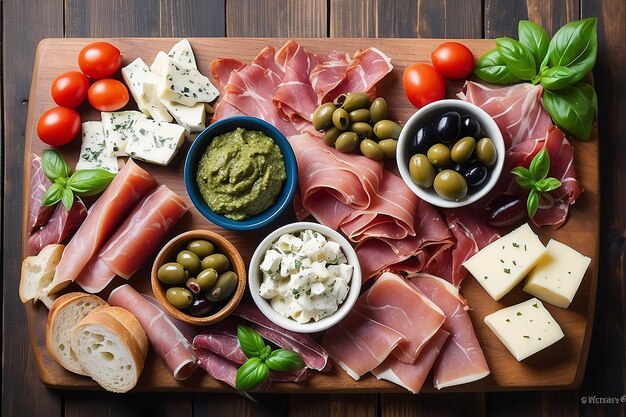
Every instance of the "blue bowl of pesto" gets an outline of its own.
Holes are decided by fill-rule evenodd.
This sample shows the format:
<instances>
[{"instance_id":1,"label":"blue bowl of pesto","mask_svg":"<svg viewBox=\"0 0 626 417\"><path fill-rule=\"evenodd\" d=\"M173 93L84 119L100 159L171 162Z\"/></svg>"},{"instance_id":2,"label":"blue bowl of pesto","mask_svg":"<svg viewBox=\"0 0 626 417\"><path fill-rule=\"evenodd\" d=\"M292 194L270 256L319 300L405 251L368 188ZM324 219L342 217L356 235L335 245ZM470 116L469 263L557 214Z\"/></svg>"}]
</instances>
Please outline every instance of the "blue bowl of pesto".
<instances>
[{"instance_id":1,"label":"blue bowl of pesto","mask_svg":"<svg viewBox=\"0 0 626 417\"><path fill-rule=\"evenodd\" d=\"M254 230L266 226L278 217L291 204L297 183L298 174L296 158L288 141L280 131L270 124L258 118L243 116L236 116L217 121L201 132L191 146L186 158L184 170L184 180L187 192L198 211L211 222L223 228L238 231Z\"/></svg>"}]
</instances>

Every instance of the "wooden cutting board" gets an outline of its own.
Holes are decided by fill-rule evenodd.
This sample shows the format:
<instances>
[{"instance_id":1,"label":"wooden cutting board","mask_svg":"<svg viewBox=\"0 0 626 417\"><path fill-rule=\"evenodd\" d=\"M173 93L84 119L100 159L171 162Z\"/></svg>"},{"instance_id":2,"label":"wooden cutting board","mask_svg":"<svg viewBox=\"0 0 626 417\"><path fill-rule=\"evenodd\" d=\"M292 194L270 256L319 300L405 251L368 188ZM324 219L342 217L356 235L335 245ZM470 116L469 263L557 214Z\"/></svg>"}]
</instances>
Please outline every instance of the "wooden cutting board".
<instances>
[{"instance_id":1,"label":"wooden cutting board","mask_svg":"<svg viewBox=\"0 0 626 417\"><path fill-rule=\"evenodd\" d=\"M443 390L448 391L484 391L571 388L579 385L584 373L591 336L597 284L599 233L598 139L596 130L588 143L575 142L575 164L579 179L585 191L571 208L568 221L557 232L545 227L537 232L545 245L551 237L563 242L593 259L571 307L566 310L545 304L565 332L565 338L549 348L521 362L516 361L504 346L484 324L483 319L487 314L531 298L518 287L498 302L493 301L472 276L468 276L460 289L471 308L470 313L475 330L491 370L491 375L479 381ZM376 47L391 57L394 70L377 87L378 94L386 98L393 118L403 122L415 111L404 95L401 83L403 70L410 63L418 61L430 62L430 53L443 41L431 39L301 39L300 43L310 51L320 53L335 49L353 53L360 48ZM77 70L77 53L90 39L48 39L41 42L37 50L31 89L25 142L24 161L25 165L23 219L24 227L28 201L31 152L39 154L47 147L36 136L36 121L43 111L55 105L50 95L50 86L54 77L65 70ZM170 167L139 163L161 182L184 197L191 209L177 225L171 236L187 230L198 228L216 230L231 240L248 263L256 246L270 230L294 220L293 213L288 213L268 228L252 233L243 233L224 230L210 223L196 211L186 194L182 179L184 158L194 137L189 137ZM64 389L99 389L91 379L68 372L54 361L45 347L45 328L47 309L41 304L26 303L30 338L40 380L50 387ZM385 381L380 381L368 374L356 382L336 365L331 373L323 374L315 372L303 383L274 383L271 392L299 393L362 392L407 392L400 387ZM176 381L159 357L151 350L135 391L232 391L230 387L213 379L200 369L187 381ZM263 47L270 45L278 49L286 39L198 38L191 40L199 68L205 74L210 74L210 61L218 57L232 57L249 63ZM168 51L177 39L126 38L109 40L123 52L124 66L139 56L150 65L159 50ZM149 275L152 259L129 282L143 292L150 292ZM495 46L492 40L464 40L477 58ZM75 166L80 145L79 140L60 149L71 167ZM79 109L83 120L99 120L99 113L85 105ZM461 83L448 83L448 95L452 97L461 87ZM422 391L435 391L427 380ZM110 290L105 290L102 295L105 300ZM129 110L135 106L131 100Z\"/></svg>"}]
</instances>

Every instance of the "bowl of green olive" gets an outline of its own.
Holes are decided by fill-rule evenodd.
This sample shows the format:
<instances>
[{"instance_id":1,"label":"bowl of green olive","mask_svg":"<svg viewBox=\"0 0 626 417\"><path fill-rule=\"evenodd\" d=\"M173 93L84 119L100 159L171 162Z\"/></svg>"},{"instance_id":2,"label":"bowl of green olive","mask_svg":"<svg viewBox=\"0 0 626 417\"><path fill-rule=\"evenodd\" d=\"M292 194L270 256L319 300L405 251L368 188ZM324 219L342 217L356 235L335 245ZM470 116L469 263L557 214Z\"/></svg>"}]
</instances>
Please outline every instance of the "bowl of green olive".
<instances>
[{"instance_id":1,"label":"bowl of green olive","mask_svg":"<svg viewBox=\"0 0 626 417\"><path fill-rule=\"evenodd\" d=\"M454 208L472 204L487 194L496 184L502 171L505 157L505 149L502 135L496 123L484 110L473 104L461 100L447 99L434 102L423 107L411 116L400 133L396 154L398 169L402 178L410 189L421 198L436 206L446 208Z\"/></svg>"},{"instance_id":2,"label":"bowl of green olive","mask_svg":"<svg viewBox=\"0 0 626 417\"><path fill-rule=\"evenodd\" d=\"M206 325L217 322L227 317L238 305L246 289L247 278L245 264L237 249L226 239L217 233L206 230L193 230L181 234L172 239L161 249L154 262L151 274L151 284L154 295L170 315L179 320L194 325Z\"/></svg>"}]
</instances>

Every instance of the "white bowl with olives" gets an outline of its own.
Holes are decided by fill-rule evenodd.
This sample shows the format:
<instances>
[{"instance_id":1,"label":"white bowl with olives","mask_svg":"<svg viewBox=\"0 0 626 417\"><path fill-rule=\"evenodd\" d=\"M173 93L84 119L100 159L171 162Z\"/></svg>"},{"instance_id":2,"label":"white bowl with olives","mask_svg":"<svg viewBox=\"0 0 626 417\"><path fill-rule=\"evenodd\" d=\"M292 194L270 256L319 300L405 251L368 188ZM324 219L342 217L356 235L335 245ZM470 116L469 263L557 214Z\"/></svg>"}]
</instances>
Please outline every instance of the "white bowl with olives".
<instances>
[{"instance_id":1,"label":"white bowl with olives","mask_svg":"<svg viewBox=\"0 0 626 417\"><path fill-rule=\"evenodd\" d=\"M399 137L396 158L399 172L407 185L416 195L434 205L443 208L456 208L474 203L487 194L496 184L502 171L505 157L505 149L502 135L496 123L484 110L473 104L461 100L447 99L434 102L420 109L408 119Z\"/></svg>"}]
</instances>

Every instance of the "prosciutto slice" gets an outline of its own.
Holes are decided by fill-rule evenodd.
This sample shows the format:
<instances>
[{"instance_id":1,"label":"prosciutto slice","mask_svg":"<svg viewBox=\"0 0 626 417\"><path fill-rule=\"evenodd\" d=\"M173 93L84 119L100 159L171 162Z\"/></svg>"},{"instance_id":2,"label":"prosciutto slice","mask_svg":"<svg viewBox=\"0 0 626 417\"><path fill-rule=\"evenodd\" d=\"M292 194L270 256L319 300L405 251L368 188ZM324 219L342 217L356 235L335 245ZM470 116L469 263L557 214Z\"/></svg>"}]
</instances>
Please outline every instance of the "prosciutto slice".
<instances>
[{"instance_id":1,"label":"prosciutto slice","mask_svg":"<svg viewBox=\"0 0 626 417\"><path fill-rule=\"evenodd\" d=\"M47 223L33 232L27 239L27 247L30 252L39 253L46 245L62 242L73 234L80 226L87 216L87 210L82 200L76 198L69 212L62 203L58 203Z\"/></svg>"},{"instance_id":2,"label":"prosciutto slice","mask_svg":"<svg viewBox=\"0 0 626 417\"><path fill-rule=\"evenodd\" d=\"M156 182L151 175L129 159L123 169L119 172L105 191L90 209L86 219L68 244L56 269L52 284L45 290L49 293L53 293L63 288L73 281L102 246L127 214L145 194L155 187Z\"/></svg>"},{"instance_id":3,"label":"prosciutto slice","mask_svg":"<svg viewBox=\"0 0 626 417\"><path fill-rule=\"evenodd\" d=\"M355 380L359 380L361 376L380 365L397 346L401 342L405 340L402 334L393 329L367 317L354 308L341 322L327 330L322 341L322 345L336 362Z\"/></svg>"},{"instance_id":4,"label":"prosciutto slice","mask_svg":"<svg viewBox=\"0 0 626 417\"><path fill-rule=\"evenodd\" d=\"M382 274L366 292L359 297L355 308L366 317L385 325L395 330L403 336L404 340L399 343L392 353L397 358L406 363L413 363L417 358L423 348L439 329L445 320L445 316L441 309L418 290L403 278L395 274L386 272Z\"/></svg>"},{"instance_id":5,"label":"prosciutto slice","mask_svg":"<svg viewBox=\"0 0 626 417\"><path fill-rule=\"evenodd\" d=\"M28 232L31 233L35 231L40 227L46 224L55 210L54 206L42 206L42 199L48 187L52 184L45 174L43 168L41 158L37 155L33 153L31 156L31 169L30 192L30 200L28 216Z\"/></svg>"},{"instance_id":6,"label":"prosciutto slice","mask_svg":"<svg viewBox=\"0 0 626 417\"><path fill-rule=\"evenodd\" d=\"M193 334L193 330L187 325L170 318L165 311L138 292L128 284L124 284L111 292L107 303L121 307L131 312L138 320L144 329L153 348L165 362L175 378L181 380L189 378L197 367L197 358L190 340L183 333ZM187 328L183 331L179 330L179 326Z\"/></svg>"},{"instance_id":7,"label":"prosciutto slice","mask_svg":"<svg viewBox=\"0 0 626 417\"><path fill-rule=\"evenodd\" d=\"M338 86L345 77L347 70L353 59L346 52L333 51L309 73L309 78L311 85L317 96L318 100L318 104L322 104L328 93Z\"/></svg>"},{"instance_id":8,"label":"prosciutto slice","mask_svg":"<svg viewBox=\"0 0 626 417\"><path fill-rule=\"evenodd\" d=\"M241 69L246 66L246 64L236 59L230 58L216 58L212 60L210 67L212 76L215 81L215 84L219 91L222 92L226 85L232 72L237 71Z\"/></svg>"},{"instance_id":9,"label":"prosciutto slice","mask_svg":"<svg viewBox=\"0 0 626 417\"><path fill-rule=\"evenodd\" d=\"M443 279L427 274L418 274L410 279L411 283L440 307L446 316L442 328L449 332L450 336L440 353L435 364L433 381L435 388L439 389L471 382L484 378L490 373L484 354L476 337L471 320L469 316L467 302L460 295L458 289Z\"/></svg>"}]
</instances>

